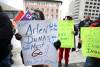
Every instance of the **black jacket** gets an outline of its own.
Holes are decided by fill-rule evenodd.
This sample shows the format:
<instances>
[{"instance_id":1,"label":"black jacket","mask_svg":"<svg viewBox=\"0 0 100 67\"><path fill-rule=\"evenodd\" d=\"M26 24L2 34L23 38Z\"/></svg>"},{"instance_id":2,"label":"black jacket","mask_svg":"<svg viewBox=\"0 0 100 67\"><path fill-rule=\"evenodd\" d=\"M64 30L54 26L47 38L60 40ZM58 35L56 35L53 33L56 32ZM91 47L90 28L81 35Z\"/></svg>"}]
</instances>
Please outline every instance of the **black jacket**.
<instances>
[{"instance_id":1,"label":"black jacket","mask_svg":"<svg viewBox=\"0 0 100 67\"><path fill-rule=\"evenodd\" d=\"M5 13L1 12L0 13L0 63L7 55L8 57L9 51L10 46L9 48L10 44L11 46L11 41L13 34L13 30L12 32L13 29L12 24L9 18Z\"/></svg>"}]
</instances>

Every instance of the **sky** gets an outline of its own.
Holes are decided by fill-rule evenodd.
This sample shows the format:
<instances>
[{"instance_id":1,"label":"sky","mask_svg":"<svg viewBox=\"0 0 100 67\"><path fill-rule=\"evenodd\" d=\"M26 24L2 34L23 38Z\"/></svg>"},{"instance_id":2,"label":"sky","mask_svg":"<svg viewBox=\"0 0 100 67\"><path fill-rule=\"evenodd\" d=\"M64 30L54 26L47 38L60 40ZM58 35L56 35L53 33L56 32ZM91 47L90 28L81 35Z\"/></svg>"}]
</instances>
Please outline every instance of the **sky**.
<instances>
[{"instance_id":1,"label":"sky","mask_svg":"<svg viewBox=\"0 0 100 67\"><path fill-rule=\"evenodd\" d=\"M9 0L0 0L0 2L6 4L8 6L8 5L13 7L8 8L8 7L5 7L3 6L3 8L7 9L8 8L8 9L14 8L15 10L24 10L24 7L23 6L24 3L23 3L23 0L11 0L9 1ZM17 6L17 7L16 7ZM16 9L15 9L16 8Z\"/></svg>"},{"instance_id":2,"label":"sky","mask_svg":"<svg viewBox=\"0 0 100 67\"><path fill-rule=\"evenodd\" d=\"M62 2L61 11L61 18L63 18L67 15L69 15L69 5L72 0L62 0L63 4Z\"/></svg>"}]
</instances>

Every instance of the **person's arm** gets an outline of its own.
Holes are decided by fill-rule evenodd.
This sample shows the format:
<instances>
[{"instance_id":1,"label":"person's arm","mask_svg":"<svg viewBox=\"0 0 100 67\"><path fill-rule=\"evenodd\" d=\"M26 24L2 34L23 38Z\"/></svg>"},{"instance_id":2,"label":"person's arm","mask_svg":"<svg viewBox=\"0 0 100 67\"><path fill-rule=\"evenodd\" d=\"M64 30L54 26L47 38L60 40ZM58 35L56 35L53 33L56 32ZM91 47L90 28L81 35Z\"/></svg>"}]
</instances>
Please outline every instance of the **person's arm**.
<instances>
[{"instance_id":1,"label":"person's arm","mask_svg":"<svg viewBox=\"0 0 100 67\"><path fill-rule=\"evenodd\" d=\"M60 40L56 40L58 41L54 42L54 47L58 50L60 48L61 44Z\"/></svg>"},{"instance_id":2,"label":"person's arm","mask_svg":"<svg viewBox=\"0 0 100 67\"><path fill-rule=\"evenodd\" d=\"M78 35L78 30L74 24L74 29L75 33L74 34L75 36Z\"/></svg>"}]
</instances>

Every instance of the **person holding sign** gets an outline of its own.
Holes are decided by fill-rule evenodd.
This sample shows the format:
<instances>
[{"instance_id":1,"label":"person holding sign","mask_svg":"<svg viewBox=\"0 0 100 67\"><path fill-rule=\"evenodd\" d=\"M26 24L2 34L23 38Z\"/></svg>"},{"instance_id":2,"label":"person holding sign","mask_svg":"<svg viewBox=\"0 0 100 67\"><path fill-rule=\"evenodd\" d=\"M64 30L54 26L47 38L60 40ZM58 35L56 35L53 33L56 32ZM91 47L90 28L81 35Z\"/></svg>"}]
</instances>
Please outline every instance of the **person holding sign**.
<instances>
[{"instance_id":1,"label":"person holding sign","mask_svg":"<svg viewBox=\"0 0 100 67\"><path fill-rule=\"evenodd\" d=\"M80 31L81 27L89 27L93 21L90 19L90 16L85 16L85 19L80 22L78 26L79 30L79 37L78 48L80 49L81 48L81 44L80 35Z\"/></svg>"},{"instance_id":2,"label":"person holding sign","mask_svg":"<svg viewBox=\"0 0 100 67\"><path fill-rule=\"evenodd\" d=\"M65 49L65 54L64 54L65 56L64 56L65 58L64 59L65 59L65 66L64 67L68 67L68 62L69 62L69 53L70 53L70 48L73 48L74 47L74 33L76 35L78 34L78 31L77 28L74 26L74 23L71 24L71 22L73 22L73 20L72 17L69 16L67 16L64 19L65 22L63 22L63 23L69 22L69 26L71 26L71 27L69 27L70 28L70 30L66 28L65 30L66 30L66 32L64 31L64 29L63 30L64 32L62 32L61 31L59 32L59 37L61 42L61 45L63 45L63 46L61 46L61 48L59 48L59 57L58 58L59 60L58 59L59 67L61 67L62 66L62 63L61 62L62 62L62 58L63 58L63 53ZM71 39L71 41L68 40L71 44L70 44L66 42L66 38L68 36L68 39ZM66 33L66 32L72 32L68 34L68 33ZM62 42L61 38L64 38ZM64 27L65 24L63 25L62 26ZM62 35L62 37L60 37L60 35ZM65 45L62 44L64 43ZM59 28L61 27L59 26ZM74 32L74 30L76 31ZM70 36L71 38L69 38ZM72 31L69 31L72 30ZM69 45L66 44L69 44ZM63 33L63 35L62 34ZM71 44L73 44L71 45ZM66 47L66 46L68 46ZM60 23L60 22L59 23ZM62 22L61 22L62 23ZM65 32L65 33L64 33ZM65 34L65 35L64 34ZM63 35L64 35L64 36ZM72 42L73 41L73 42ZM65 42L66 42L66 43ZM66 46L65 46L66 45ZM71 47L70 46L71 46ZM70 47L70 48L69 48Z\"/></svg>"},{"instance_id":3,"label":"person holding sign","mask_svg":"<svg viewBox=\"0 0 100 67\"><path fill-rule=\"evenodd\" d=\"M13 30L12 21L11 23L9 16L8 18L8 14L7 16L3 11L3 9L1 5L0 7L0 67L11 67L11 61L10 63L11 55L10 57L11 51L11 40L13 36Z\"/></svg>"},{"instance_id":4,"label":"person holding sign","mask_svg":"<svg viewBox=\"0 0 100 67\"><path fill-rule=\"evenodd\" d=\"M54 50L55 50L55 48L57 49L59 49L57 48L58 46L57 47L54 47L54 46L56 46L56 44L54 45L53 47L49 47L50 48L50 50L47 49L48 48L48 46L47 46L49 44L49 46L51 45L51 43L50 44L47 41L45 41L45 43L44 43L44 40L49 40L50 39L49 36L47 37L47 35L50 35L48 33L50 30L45 27L48 27L49 22L47 23L44 22L44 24L42 23L43 21L37 22L35 24L33 24L33 26L31 26L31 28L30 28L30 26L28 27L28 32L26 32L28 34L29 33L30 34L30 32L29 32L31 28L33 28L34 27L34 30L32 29L33 32L31 32L36 35L36 37L41 36L39 38L36 39L40 40L39 42L35 42L35 41L37 41L37 40L35 40L35 36L31 36L31 38L34 38L34 42L33 42L32 44L29 44L29 45L32 45L32 48L31 49L33 49L32 52L30 51L30 55L28 56L29 58L28 59L30 62L26 62L27 65L32 65L32 67L49 67L52 66L52 67L57 67L59 65L55 62L55 60L54 60L54 64L56 64L56 66L51 65L53 64L53 60L51 61L50 59L54 58L55 59L54 57L51 57L51 56L54 56L55 51L52 53L52 55L48 53L47 55L47 51L50 51L50 52L52 51L51 48L53 49L53 47L54 47ZM28 14L28 16L31 18L27 18L31 20L45 20L44 15L40 10L34 10L32 14L30 14L30 16L29 16L29 13L25 13ZM15 35L18 40L21 40L22 39L22 36L19 34L18 33ZM22 55L22 52L21 52L21 55L22 55L22 60L25 55ZM25 20L27 17L22 18L22 20ZM29 57L31 55L32 58L30 59L30 57ZM43 37L43 39L42 39L42 36L45 36L45 37ZM43 49L43 47L45 48L46 47L46 50L45 49ZM27 46L24 48L27 49ZM49 63L52 63L50 66ZM34 23L35 21L31 23ZM43 42L41 45L41 42ZM47 60L44 60L44 59L47 59ZM35 62L35 60L38 62ZM43 27L43 25L45 26ZM35 44L33 44L33 43L35 43ZM41 57L43 58L41 59ZM49 59L47 59L49 57ZM43 60L42 62L41 60ZM23 62L25 64L25 62ZM48 63L46 63L47 61ZM47 56L50 55L50 56ZM35 60L34 60L35 57ZM35 63L35 64L32 64ZM30 25L32 25L30 24ZM35 24L37 24L35 25ZM39 33L37 34L37 33ZM40 42L40 41L42 41ZM57 42L58 43L58 41ZM37 45L37 44L39 44ZM34 45L36 45L34 46ZM45 57L47 57L45 58ZM43 25L42 25L43 24ZM46 38L47 37L47 38ZM40 43L39 43L40 42ZM46 45L46 46L45 45ZM25 59L24 59L25 60ZM32 60L31 60L32 59ZM41 59L41 60L40 60ZM45 63L44 63L45 62Z\"/></svg>"},{"instance_id":5,"label":"person holding sign","mask_svg":"<svg viewBox=\"0 0 100 67\"><path fill-rule=\"evenodd\" d=\"M87 56L85 64L84 64L84 67L100 67L100 58L94 57L93 56ZM100 27L100 17L90 25L90 27ZM91 50L88 49L88 52L95 52L95 51ZM100 57L100 50L99 51L98 53L99 53L99 57ZM96 29L94 28L94 29ZM99 47L98 47L100 49ZM96 56L96 54L95 55ZM100 42L100 41L99 41ZM90 45L91 45L91 44ZM95 47L95 46L94 46ZM93 49L93 48L92 48ZM97 52L96 53L97 53Z\"/></svg>"}]
</instances>

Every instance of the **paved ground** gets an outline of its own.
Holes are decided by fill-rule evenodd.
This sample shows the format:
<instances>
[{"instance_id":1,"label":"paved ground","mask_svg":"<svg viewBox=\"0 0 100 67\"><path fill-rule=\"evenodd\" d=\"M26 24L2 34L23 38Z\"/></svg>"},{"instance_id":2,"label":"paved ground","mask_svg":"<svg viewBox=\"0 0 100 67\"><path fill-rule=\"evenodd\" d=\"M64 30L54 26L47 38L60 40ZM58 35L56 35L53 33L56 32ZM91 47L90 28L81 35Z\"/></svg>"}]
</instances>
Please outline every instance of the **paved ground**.
<instances>
[{"instance_id":1,"label":"paved ground","mask_svg":"<svg viewBox=\"0 0 100 67\"><path fill-rule=\"evenodd\" d=\"M30 66L24 66L22 63L20 55L21 47L20 42L14 39L13 38L12 42L14 46L12 51L13 53L13 60L16 62L11 66L14 67L32 67ZM83 67L83 63L84 64L83 62L85 61L85 59L82 55L80 50L79 52L73 51L75 52L70 52L69 65L69 67ZM64 60L62 61L63 65L62 67L64 67Z\"/></svg>"}]
</instances>

